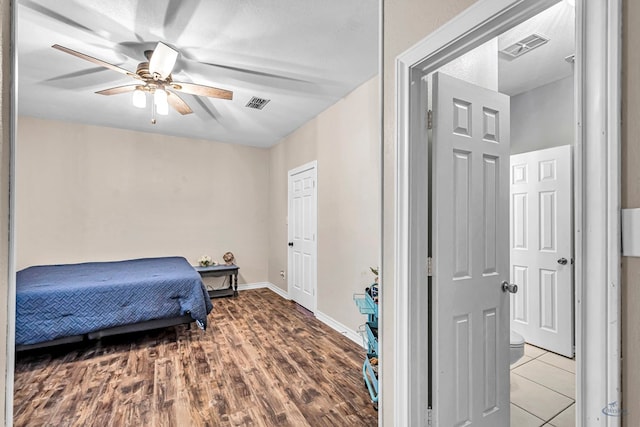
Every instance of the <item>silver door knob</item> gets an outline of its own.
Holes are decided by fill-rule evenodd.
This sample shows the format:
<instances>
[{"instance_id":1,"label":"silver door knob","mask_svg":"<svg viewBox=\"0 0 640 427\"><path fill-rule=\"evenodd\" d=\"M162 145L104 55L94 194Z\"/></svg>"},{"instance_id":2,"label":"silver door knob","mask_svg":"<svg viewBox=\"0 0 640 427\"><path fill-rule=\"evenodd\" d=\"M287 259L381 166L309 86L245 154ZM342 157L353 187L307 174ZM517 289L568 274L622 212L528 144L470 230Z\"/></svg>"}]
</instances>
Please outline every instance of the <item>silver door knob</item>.
<instances>
[{"instance_id":1,"label":"silver door knob","mask_svg":"<svg viewBox=\"0 0 640 427\"><path fill-rule=\"evenodd\" d=\"M561 265L565 265L569 262L568 261L567 259L563 257L563 258L558 259L557 262L557 263Z\"/></svg>"},{"instance_id":2,"label":"silver door knob","mask_svg":"<svg viewBox=\"0 0 640 427\"><path fill-rule=\"evenodd\" d=\"M502 288L503 292L516 293L517 293L518 287L516 284L512 284L507 281L503 281L502 284Z\"/></svg>"}]
</instances>

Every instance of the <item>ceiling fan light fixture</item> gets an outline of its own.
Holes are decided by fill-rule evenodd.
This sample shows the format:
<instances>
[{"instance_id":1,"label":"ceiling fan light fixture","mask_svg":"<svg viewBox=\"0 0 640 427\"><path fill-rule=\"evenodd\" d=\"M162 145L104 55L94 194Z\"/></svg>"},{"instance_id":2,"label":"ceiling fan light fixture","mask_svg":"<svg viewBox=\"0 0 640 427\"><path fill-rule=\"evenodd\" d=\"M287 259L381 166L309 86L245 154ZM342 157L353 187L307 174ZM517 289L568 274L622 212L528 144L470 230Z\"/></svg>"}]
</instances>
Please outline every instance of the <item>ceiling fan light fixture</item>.
<instances>
[{"instance_id":1,"label":"ceiling fan light fixture","mask_svg":"<svg viewBox=\"0 0 640 427\"><path fill-rule=\"evenodd\" d=\"M167 92L163 89L156 89L154 93L154 101L156 108L157 113L160 115L168 115L168 109Z\"/></svg>"},{"instance_id":2,"label":"ceiling fan light fixture","mask_svg":"<svg viewBox=\"0 0 640 427\"><path fill-rule=\"evenodd\" d=\"M156 110L159 115L163 115L164 116L168 115L168 104L163 104L165 105L161 106L160 105L156 107Z\"/></svg>"},{"instance_id":3,"label":"ceiling fan light fixture","mask_svg":"<svg viewBox=\"0 0 640 427\"><path fill-rule=\"evenodd\" d=\"M170 75L178 56L178 52L165 44L161 42L159 42L154 50L149 63L149 70L155 80L161 80L165 79Z\"/></svg>"},{"instance_id":4,"label":"ceiling fan light fixture","mask_svg":"<svg viewBox=\"0 0 640 427\"><path fill-rule=\"evenodd\" d=\"M133 93L133 105L138 108L145 108L146 106L146 95L144 91L140 89L136 89Z\"/></svg>"}]
</instances>

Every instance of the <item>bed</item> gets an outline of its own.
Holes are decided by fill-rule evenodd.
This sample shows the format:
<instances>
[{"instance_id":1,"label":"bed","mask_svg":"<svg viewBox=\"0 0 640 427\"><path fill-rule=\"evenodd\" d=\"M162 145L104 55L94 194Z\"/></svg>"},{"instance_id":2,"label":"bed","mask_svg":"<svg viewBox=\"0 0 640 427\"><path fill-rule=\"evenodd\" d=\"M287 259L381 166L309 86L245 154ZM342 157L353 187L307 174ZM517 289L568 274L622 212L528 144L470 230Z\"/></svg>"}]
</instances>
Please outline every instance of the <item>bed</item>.
<instances>
[{"instance_id":1,"label":"bed","mask_svg":"<svg viewBox=\"0 0 640 427\"><path fill-rule=\"evenodd\" d=\"M213 308L200 276L192 266L182 257L163 257L111 262L96 262L76 264L37 266L27 268L17 273L16 294L16 351L97 338L110 335L157 328L195 321L201 329L206 329L207 315Z\"/></svg>"}]
</instances>

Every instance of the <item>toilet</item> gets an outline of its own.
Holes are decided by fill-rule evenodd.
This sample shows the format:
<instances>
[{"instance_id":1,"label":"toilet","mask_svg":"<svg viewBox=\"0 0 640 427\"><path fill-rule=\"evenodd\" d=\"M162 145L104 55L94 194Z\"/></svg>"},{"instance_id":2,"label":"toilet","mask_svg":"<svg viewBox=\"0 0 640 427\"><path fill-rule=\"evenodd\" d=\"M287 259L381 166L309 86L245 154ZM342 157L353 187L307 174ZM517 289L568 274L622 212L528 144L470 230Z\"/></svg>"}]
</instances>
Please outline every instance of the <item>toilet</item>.
<instances>
[{"instance_id":1,"label":"toilet","mask_svg":"<svg viewBox=\"0 0 640 427\"><path fill-rule=\"evenodd\" d=\"M525 341L523 336L512 330L510 332L510 365L512 365L522 358L524 354L524 345Z\"/></svg>"}]
</instances>

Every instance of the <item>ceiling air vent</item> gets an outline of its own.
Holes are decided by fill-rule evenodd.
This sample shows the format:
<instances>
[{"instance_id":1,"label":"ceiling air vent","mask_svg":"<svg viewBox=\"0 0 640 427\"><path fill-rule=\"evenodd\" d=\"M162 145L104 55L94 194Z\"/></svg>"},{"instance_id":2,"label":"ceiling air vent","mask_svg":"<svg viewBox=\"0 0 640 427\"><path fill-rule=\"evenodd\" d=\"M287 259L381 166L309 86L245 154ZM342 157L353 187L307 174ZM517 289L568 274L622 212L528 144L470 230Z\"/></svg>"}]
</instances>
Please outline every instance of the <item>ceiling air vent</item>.
<instances>
[{"instance_id":1,"label":"ceiling air vent","mask_svg":"<svg viewBox=\"0 0 640 427\"><path fill-rule=\"evenodd\" d=\"M512 58L516 58L548 42L550 38L547 38L538 34L533 34L507 47L500 52Z\"/></svg>"},{"instance_id":2,"label":"ceiling air vent","mask_svg":"<svg viewBox=\"0 0 640 427\"><path fill-rule=\"evenodd\" d=\"M254 95L249 101L246 105L246 107L260 110L264 108L264 106L271 100L255 97Z\"/></svg>"}]
</instances>

